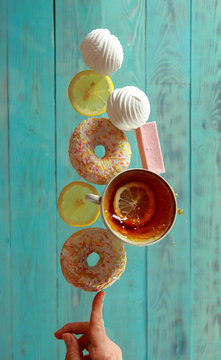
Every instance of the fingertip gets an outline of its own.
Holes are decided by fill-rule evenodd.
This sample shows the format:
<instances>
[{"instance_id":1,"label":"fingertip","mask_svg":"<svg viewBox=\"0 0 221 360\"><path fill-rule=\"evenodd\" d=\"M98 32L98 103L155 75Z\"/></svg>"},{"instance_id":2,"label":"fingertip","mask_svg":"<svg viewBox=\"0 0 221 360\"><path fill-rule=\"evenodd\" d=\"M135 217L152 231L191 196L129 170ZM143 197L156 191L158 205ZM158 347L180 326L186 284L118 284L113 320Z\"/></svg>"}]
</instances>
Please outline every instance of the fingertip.
<instances>
[{"instance_id":1,"label":"fingertip","mask_svg":"<svg viewBox=\"0 0 221 360\"><path fill-rule=\"evenodd\" d=\"M69 333L64 333L63 335L62 333L62 338L64 341L68 339L69 339Z\"/></svg>"},{"instance_id":2,"label":"fingertip","mask_svg":"<svg viewBox=\"0 0 221 360\"><path fill-rule=\"evenodd\" d=\"M61 335L59 334L59 330L55 332L54 331L54 335L56 339L63 339Z\"/></svg>"},{"instance_id":3,"label":"fingertip","mask_svg":"<svg viewBox=\"0 0 221 360\"><path fill-rule=\"evenodd\" d=\"M72 334L68 333L64 333L62 336L62 338L64 341L66 346L70 345L71 344L73 339L74 339L74 336Z\"/></svg>"},{"instance_id":4,"label":"fingertip","mask_svg":"<svg viewBox=\"0 0 221 360\"><path fill-rule=\"evenodd\" d=\"M100 295L100 296L102 303L102 307L104 302L105 296L105 292L103 291L99 293Z\"/></svg>"},{"instance_id":5,"label":"fingertip","mask_svg":"<svg viewBox=\"0 0 221 360\"><path fill-rule=\"evenodd\" d=\"M95 308L102 308L104 300L105 294L105 292L101 291L102 292L98 292L94 298L92 305L93 310Z\"/></svg>"},{"instance_id":6,"label":"fingertip","mask_svg":"<svg viewBox=\"0 0 221 360\"><path fill-rule=\"evenodd\" d=\"M104 300L106 294L105 291L101 291L100 293L101 295L99 296L102 296Z\"/></svg>"},{"instance_id":7,"label":"fingertip","mask_svg":"<svg viewBox=\"0 0 221 360\"><path fill-rule=\"evenodd\" d=\"M104 301L105 296L105 292L103 291L101 291L97 293L95 297L94 299L94 301L96 297L97 300L98 298L103 301Z\"/></svg>"}]
</instances>

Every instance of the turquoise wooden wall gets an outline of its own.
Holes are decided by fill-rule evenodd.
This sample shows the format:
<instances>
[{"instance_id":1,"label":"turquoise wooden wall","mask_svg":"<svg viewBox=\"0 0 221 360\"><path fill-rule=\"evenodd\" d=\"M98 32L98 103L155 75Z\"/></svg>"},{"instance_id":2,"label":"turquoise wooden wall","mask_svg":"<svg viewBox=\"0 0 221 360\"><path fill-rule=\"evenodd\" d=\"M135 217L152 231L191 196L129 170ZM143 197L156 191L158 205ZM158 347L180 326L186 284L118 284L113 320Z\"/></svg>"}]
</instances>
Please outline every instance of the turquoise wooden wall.
<instances>
[{"instance_id":1,"label":"turquoise wooden wall","mask_svg":"<svg viewBox=\"0 0 221 360\"><path fill-rule=\"evenodd\" d=\"M151 106L150 120L157 122L166 169L165 177L178 193L178 206L184 210L184 216L178 216L172 232L161 242L147 248L126 247L128 262L126 270L121 279L106 291L104 317L108 335L123 348L124 360L221 360L221 240L221 197L221 102L220 98L221 68L221 2L217 0L54 0L0 0L0 8L0 200L1 204L0 221L1 226L0 249L0 342L0 359L29 360L64 359L64 345L53 337L53 332L66 322L88 320L94 294L84 292L69 285L61 274L59 259L62 244L76 229L70 227L61 220L56 211L56 202L61 189L69 182L80 179L71 166L68 155L68 141L73 130L84 118L73 110L67 96L67 88L71 79L77 72L86 68L79 50L79 45L86 34L93 29L101 27L107 28L120 39L124 50L124 61L121 69L111 76L116 88L132 84L147 92ZM131 167L141 166L134 133L127 134L133 150ZM100 218L93 226L102 226ZM104 188L98 186L99 193Z\"/></svg>"}]
</instances>

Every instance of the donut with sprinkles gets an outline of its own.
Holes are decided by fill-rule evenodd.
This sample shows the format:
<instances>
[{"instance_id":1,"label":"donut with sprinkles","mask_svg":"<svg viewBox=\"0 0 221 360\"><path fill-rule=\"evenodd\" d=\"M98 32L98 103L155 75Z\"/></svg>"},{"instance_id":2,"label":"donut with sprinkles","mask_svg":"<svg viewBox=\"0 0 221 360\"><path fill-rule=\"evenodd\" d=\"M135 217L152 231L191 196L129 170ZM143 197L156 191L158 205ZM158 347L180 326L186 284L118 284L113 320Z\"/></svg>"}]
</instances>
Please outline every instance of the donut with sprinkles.
<instances>
[{"instance_id":1,"label":"donut with sprinkles","mask_svg":"<svg viewBox=\"0 0 221 360\"><path fill-rule=\"evenodd\" d=\"M103 185L110 181L114 176L128 168L130 163L131 155L131 150L130 145L123 131L122 131L117 128L106 118L90 118L80 123L75 129L71 137L69 145L69 154L72 165L78 174L86 180L94 184L101 184ZM101 159L95 154L95 147L101 144L105 149L105 154Z\"/></svg>"},{"instance_id":2,"label":"donut with sprinkles","mask_svg":"<svg viewBox=\"0 0 221 360\"><path fill-rule=\"evenodd\" d=\"M67 282L74 286L82 289L86 291L99 291L104 289L113 284L121 276L125 269L126 265L126 254L123 243L110 237L106 230L101 228L88 228L79 231L71 235L67 241L64 244L61 251L60 260L62 272ZM87 262L88 256L95 251L99 256L99 260L97 264L93 266L89 266Z\"/></svg>"}]
</instances>

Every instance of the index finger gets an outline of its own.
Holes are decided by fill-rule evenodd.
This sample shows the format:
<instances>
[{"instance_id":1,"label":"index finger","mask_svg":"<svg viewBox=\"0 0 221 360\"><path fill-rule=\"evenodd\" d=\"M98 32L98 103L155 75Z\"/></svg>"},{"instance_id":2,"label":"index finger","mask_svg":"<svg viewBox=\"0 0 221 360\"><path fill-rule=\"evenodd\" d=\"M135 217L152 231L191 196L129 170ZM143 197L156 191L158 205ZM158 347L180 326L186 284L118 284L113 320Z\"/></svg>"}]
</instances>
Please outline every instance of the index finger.
<instances>
[{"instance_id":1,"label":"index finger","mask_svg":"<svg viewBox=\"0 0 221 360\"><path fill-rule=\"evenodd\" d=\"M106 335L105 330L103 318L103 305L105 294L104 292L99 292L95 297L92 305L92 309L90 321L90 337L91 343L96 345L97 343L101 343Z\"/></svg>"},{"instance_id":2,"label":"index finger","mask_svg":"<svg viewBox=\"0 0 221 360\"><path fill-rule=\"evenodd\" d=\"M76 323L71 323L64 325L61 329L57 330L54 334L56 338L61 339L63 339L62 336L65 333L83 334L85 334L89 329L89 322L74 322Z\"/></svg>"},{"instance_id":3,"label":"index finger","mask_svg":"<svg viewBox=\"0 0 221 360\"><path fill-rule=\"evenodd\" d=\"M102 290L102 292L99 292L95 297L93 301L92 308L91 316L90 320L90 324L96 324L103 320L103 306L105 294Z\"/></svg>"}]
</instances>

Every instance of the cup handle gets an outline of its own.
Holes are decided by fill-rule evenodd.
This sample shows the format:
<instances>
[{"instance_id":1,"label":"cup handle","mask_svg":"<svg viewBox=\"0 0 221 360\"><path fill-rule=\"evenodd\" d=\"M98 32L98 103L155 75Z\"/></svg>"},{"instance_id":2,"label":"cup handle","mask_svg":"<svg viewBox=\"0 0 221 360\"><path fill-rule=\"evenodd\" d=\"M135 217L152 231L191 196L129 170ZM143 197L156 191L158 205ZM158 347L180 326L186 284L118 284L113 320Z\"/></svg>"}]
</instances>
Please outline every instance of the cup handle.
<instances>
[{"instance_id":1,"label":"cup handle","mask_svg":"<svg viewBox=\"0 0 221 360\"><path fill-rule=\"evenodd\" d=\"M86 193L86 200L87 200L96 204L100 205L101 201L101 197L97 195L88 193L87 195Z\"/></svg>"}]
</instances>

